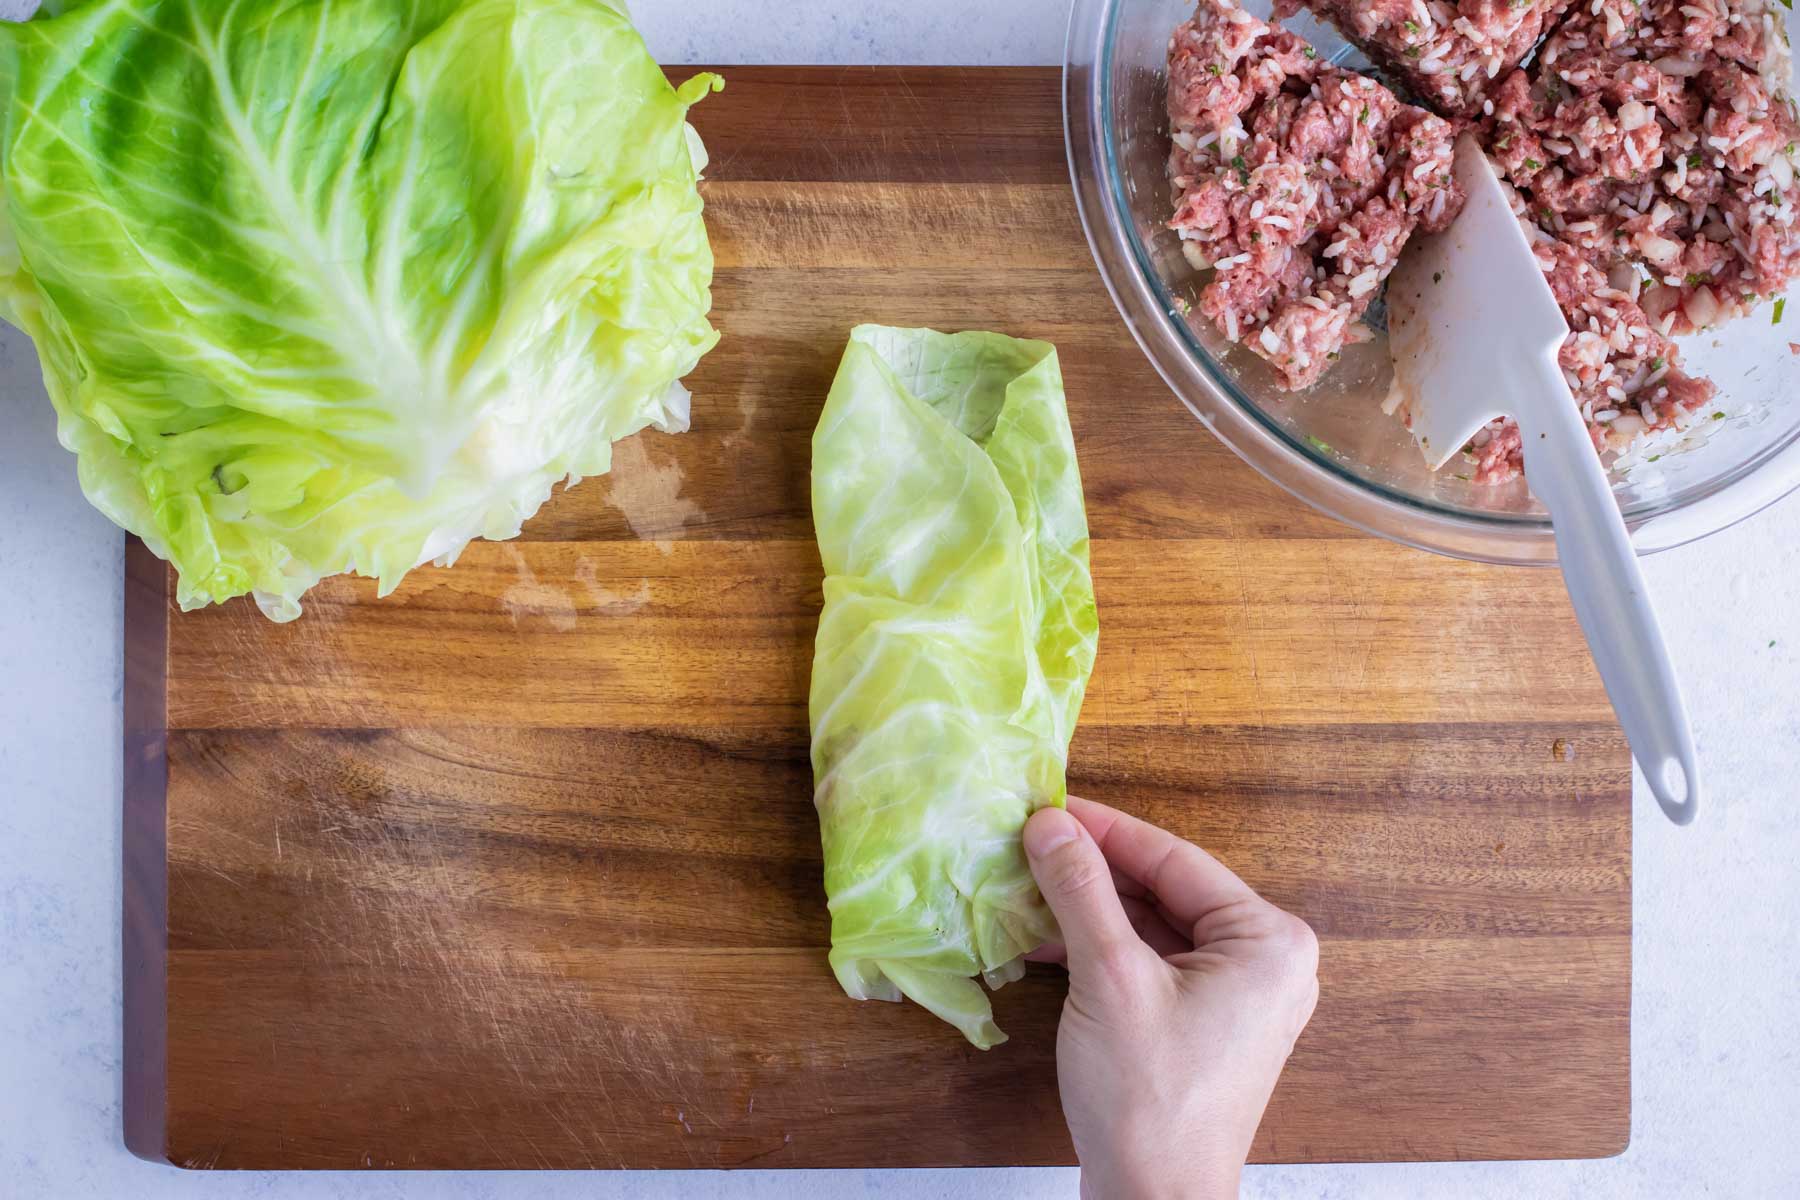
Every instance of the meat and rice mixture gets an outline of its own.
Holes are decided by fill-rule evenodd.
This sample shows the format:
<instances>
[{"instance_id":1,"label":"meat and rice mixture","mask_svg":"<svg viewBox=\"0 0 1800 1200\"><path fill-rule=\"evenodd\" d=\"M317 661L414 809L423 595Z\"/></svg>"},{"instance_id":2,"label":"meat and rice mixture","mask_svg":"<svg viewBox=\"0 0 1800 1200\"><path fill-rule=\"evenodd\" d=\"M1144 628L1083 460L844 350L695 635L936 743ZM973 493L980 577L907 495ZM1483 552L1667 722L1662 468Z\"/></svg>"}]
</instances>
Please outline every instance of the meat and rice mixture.
<instances>
[{"instance_id":1,"label":"meat and rice mixture","mask_svg":"<svg viewBox=\"0 0 1800 1200\"><path fill-rule=\"evenodd\" d=\"M1643 439L1713 417L1714 384L1683 372L1673 337L1712 328L1782 294L1800 273L1800 110L1796 109L1781 0L1462 0L1276 0L1277 17L1307 8L1325 17L1441 113L1473 125L1502 171L1570 330L1560 362L1598 450L1625 454ZM1202 294L1202 313L1276 365L1290 389L1315 382L1379 288L1413 229L1441 230L1461 209L1451 172L1454 127L1368 80L1322 64L1297 36L1249 17L1227 0L1206 0L1170 42L1170 92L1177 229L1192 262L1219 271ZM1482 430L1468 449L1477 483L1501 483L1520 474L1517 426L1503 419Z\"/></svg>"},{"instance_id":2,"label":"meat and rice mixture","mask_svg":"<svg viewBox=\"0 0 1800 1200\"><path fill-rule=\"evenodd\" d=\"M1604 272L1615 289L1629 293L1663 334L1684 334L1714 326L1783 293L1800 271L1800 215L1793 200L1799 126L1791 97L1791 63L1780 10L1768 0L1585 0L1550 37L1530 67L1512 74L1497 89L1485 134L1491 153L1522 197L1532 220Z\"/></svg>"},{"instance_id":3,"label":"meat and rice mixture","mask_svg":"<svg viewBox=\"0 0 1800 1200\"><path fill-rule=\"evenodd\" d=\"M1201 294L1200 311L1233 341L1241 341L1275 367L1284 388L1302 389L1317 381L1347 342L1367 336L1358 322L1392 269L1413 229L1442 230L1460 210L1462 197L1452 178L1453 126L1442 118L1402 102L1375 81L1325 64L1300 37L1251 17L1229 0L1202 0L1195 17L1177 30L1171 42L1169 104L1174 146L1170 169L1177 207L1172 223L1193 266L1216 272Z\"/></svg>"},{"instance_id":4,"label":"meat and rice mixture","mask_svg":"<svg viewBox=\"0 0 1800 1200\"><path fill-rule=\"evenodd\" d=\"M1623 452L1648 432L1685 427L1695 420L1706 419L1717 388L1709 381L1682 372L1678 347L1666 337L1628 292L1611 286L1606 276L1574 249L1534 230L1534 250L1571 331L1559 354L1563 372L1598 452ZM1479 484L1502 484L1522 473L1522 444L1517 424L1508 418L1493 422L1475 436L1466 452L1473 462L1472 479Z\"/></svg>"},{"instance_id":5,"label":"meat and rice mixture","mask_svg":"<svg viewBox=\"0 0 1800 1200\"><path fill-rule=\"evenodd\" d=\"M1568 6L1571 0L1395 0L1276 0L1275 11L1278 19L1306 9L1329 21L1417 97L1446 114L1462 117L1478 116L1495 81L1515 69Z\"/></svg>"},{"instance_id":6,"label":"meat and rice mixture","mask_svg":"<svg viewBox=\"0 0 1800 1200\"><path fill-rule=\"evenodd\" d=\"M1766 0L1586 0L1552 33L1531 65L1508 76L1495 91L1483 138L1518 198L1518 205L1572 331L1562 355L1564 369L1598 449L1622 453L1646 435L1684 428L1704 414L1717 389L1708 381L1685 375L1670 337L1714 327L1785 291L1800 270L1800 224L1791 198L1799 127L1790 95L1791 66L1784 26ZM1508 421L1491 427L1474 447L1477 481L1501 483L1519 472L1516 430Z\"/></svg>"}]
</instances>

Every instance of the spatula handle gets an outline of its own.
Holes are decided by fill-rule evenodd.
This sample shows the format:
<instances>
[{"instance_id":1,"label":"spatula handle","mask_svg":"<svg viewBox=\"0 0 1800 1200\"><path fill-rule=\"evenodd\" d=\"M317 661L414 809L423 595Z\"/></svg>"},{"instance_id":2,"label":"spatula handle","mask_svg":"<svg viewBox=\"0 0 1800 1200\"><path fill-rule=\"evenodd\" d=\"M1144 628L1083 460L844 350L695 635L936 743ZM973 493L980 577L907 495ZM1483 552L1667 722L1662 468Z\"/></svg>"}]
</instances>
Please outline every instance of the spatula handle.
<instances>
[{"instance_id":1,"label":"spatula handle","mask_svg":"<svg viewBox=\"0 0 1800 1200\"><path fill-rule=\"evenodd\" d=\"M1630 537L1603 469L1558 364L1548 356L1532 365L1542 387L1568 399L1566 404L1546 405L1542 414L1520 419L1526 475L1532 490L1550 512L1567 590L1605 688L1651 789L1667 817L1680 826L1693 821L1701 794L1693 737L1682 696Z\"/></svg>"}]
</instances>

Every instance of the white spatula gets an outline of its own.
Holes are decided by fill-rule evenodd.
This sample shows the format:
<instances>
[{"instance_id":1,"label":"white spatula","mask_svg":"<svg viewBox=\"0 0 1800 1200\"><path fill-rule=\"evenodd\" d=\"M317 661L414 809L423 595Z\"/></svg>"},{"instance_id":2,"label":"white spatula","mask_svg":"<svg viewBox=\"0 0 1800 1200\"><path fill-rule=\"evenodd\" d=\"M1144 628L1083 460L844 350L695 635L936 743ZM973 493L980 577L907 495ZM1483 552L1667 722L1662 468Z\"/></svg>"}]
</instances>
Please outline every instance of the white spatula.
<instances>
[{"instance_id":1,"label":"white spatula","mask_svg":"<svg viewBox=\"0 0 1800 1200\"><path fill-rule=\"evenodd\" d=\"M1388 284L1390 345L1412 432L1434 471L1456 454L1488 421L1511 415L1521 428L1527 484L1550 513L1567 590L1603 681L1635 755L1662 809L1678 825L1693 820L1700 792L1692 734L1678 686L1625 524L1556 357L1569 330L1490 163L1467 134L1457 144L1454 174L1468 196L1465 208L1449 231L1410 242Z\"/></svg>"}]
</instances>

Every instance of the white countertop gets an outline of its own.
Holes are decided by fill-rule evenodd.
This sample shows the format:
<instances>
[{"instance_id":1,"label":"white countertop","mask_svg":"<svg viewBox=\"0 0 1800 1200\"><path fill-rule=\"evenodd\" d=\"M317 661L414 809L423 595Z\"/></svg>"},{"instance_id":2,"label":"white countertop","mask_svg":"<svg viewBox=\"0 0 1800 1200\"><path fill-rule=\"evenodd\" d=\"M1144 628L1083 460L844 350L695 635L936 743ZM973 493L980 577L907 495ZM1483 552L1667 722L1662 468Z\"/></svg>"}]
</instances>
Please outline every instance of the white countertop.
<instances>
[{"instance_id":1,"label":"white countertop","mask_svg":"<svg viewBox=\"0 0 1800 1200\"><path fill-rule=\"evenodd\" d=\"M534 1198L970 1197L1074 1197L1073 1171L979 1171L690 1174L196 1175L137 1161L122 1148L120 1122L121 534L83 502L71 457L59 448L29 342L8 327L0 338L0 850L0 1195L21 1200L176 1196ZM1640 789L1637 805L1633 1022L1633 1142L1623 1157L1600 1162L1256 1168L1248 1174L1247 1196L1296 1198L1697 1196L1800 1197L1800 727L1800 496L1734 529L1646 564L1696 719L1708 802L1694 829L1671 829ZM841 6L791 0L635 0L653 49L668 62L903 62L1048 64L1061 61L1062 14L1054 0L865 0Z\"/></svg>"}]
</instances>

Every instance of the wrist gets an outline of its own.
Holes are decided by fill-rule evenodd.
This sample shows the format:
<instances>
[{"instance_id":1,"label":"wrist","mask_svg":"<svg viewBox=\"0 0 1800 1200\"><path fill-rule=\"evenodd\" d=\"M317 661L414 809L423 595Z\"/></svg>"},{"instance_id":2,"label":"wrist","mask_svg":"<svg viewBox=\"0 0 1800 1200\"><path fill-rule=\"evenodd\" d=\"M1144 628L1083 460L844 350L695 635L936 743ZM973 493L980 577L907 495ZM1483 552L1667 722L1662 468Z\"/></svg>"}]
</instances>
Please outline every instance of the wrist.
<instances>
[{"instance_id":1,"label":"wrist","mask_svg":"<svg viewBox=\"0 0 1800 1200\"><path fill-rule=\"evenodd\" d=\"M1166 1153L1164 1161L1138 1161L1119 1169L1090 1168L1084 1165L1081 1174L1081 1200L1237 1200L1240 1194L1242 1164L1233 1162L1215 1164L1184 1159L1179 1153Z\"/></svg>"}]
</instances>

